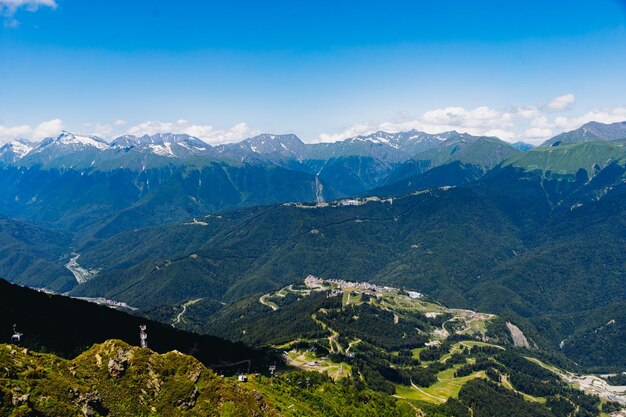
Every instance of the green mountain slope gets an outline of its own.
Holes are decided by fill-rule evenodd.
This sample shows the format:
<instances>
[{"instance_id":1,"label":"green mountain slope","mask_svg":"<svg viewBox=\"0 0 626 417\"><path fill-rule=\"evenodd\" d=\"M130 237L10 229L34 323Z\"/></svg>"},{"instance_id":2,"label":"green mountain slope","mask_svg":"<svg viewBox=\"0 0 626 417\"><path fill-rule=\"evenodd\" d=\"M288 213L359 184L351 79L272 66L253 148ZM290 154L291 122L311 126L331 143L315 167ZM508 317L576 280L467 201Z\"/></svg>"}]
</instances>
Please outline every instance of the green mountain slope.
<instances>
[{"instance_id":1,"label":"green mountain slope","mask_svg":"<svg viewBox=\"0 0 626 417\"><path fill-rule=\"evenodd\" d=\"M519 242L511 231L515 229L484 197L470 190L437 190L386 202L365 200L355 205L307 207L296 205L262 207L213 215L200 219L204 224L181 225L124 233L109 241L88 248L80 257L86 267L103 270L98 277L74 290L75 295L101 294L109 298L124 300L137 307L153 307L163 304L178 304L197 297L234 299L254 292L271 290L277 285L284 285L310 274L348 279L386 280L404 285L410 281L413 287L439 296L441 289L464 304L459 282L471 282L488 264L492 266L512 255L514 249L519 248Z\"/></svg>"},{"instance_id":2,"label":"green mountain slope","mask_svg":"<svg viewBox=\"0 0 626 417\"><path fill-rule=\"evenodd\" d=\"M308 277L304 284L290 285L276 292L228 306L228 321L215 319L216 330L265 344L276 342L287 363L277 360L273 375L250 374L250 369L242 369L248 381L238 383L235 377L219 377L195 358L173 351L161 354L117 340L109 340L94 345L70 359L34 352L21 346L0 345L0 416L28 415L47 416L83 415L96 416L166 415L171 416L321 416L458 417L503 415L556 417L566 415L584 417L601 416L601 410L619 410L619 404L607 401L611 387L601 392L603 400L573 388L590 377L568 373L543 361L553 361L577 369L576 365L535 349L517 349L512 346L504 321L492 315L465 310L450 309L431 299L398 289L372 286L364 283L331 281ZM189 304L183 324L188 325L196 317L201 324L202 302ZM116 323L111 314L102 314L99 322L103 328ZM57 344L66 336L57 332ZM222 340L222 349L231 350Z\"/></svg>"},{"instance_id":3,"label":"green mountain slope","mask_svg":"<svg viewBox=\"0 0 626 417\"><path fill-rule=\"evenodd\" d=\"M66 291L70 289L76 284L76 280L69 271L62 265L71 241L69 235L49 229L36 226L26 222L15 220L0 216L0 269L2 273L1 277L26 285L37 287L47 287L62 291Z\"/></svg>"},{"instance_id":4,"label":"green mountain slope","mask_svg":"<svg viewBox=\"0 0 626 417\"><path fill-rule=\"evenodd\" d=\"M219 301L233 301L250 294L269 291L296 281L310 274L332 278L364 280L402 286L426 293L457 307L480 307L489 312L513 314L524 318L523 323L539 344L556 349L562 340L572 334L569 330L555 331L551 328L567 316L585 311L589 314L624 299L624 265L621 261L625 234L621 227L625 195L621 192L624 169L620 164L612 163L597 171L591 181L587 175L546 175L542 170L527 170L511 165L496 168L479 180L462 187L430 191L384 201L373 198L310 206L296 204L253 208L204 217L199 223L141 230L122 234L108 241L86 248L80 259L88 268L103 269L99 276L73 290L76 295L101 294L145 309L182 304L198 297ZM603 366L622 364L617 355L600 355L594 365Z\"/></svg>"},{"instance_id":5,"label":"green mountain slope","mask_svg":"<svg viewBox=\"0 0 626 417\"><path fill-rule=\"evenodd\" d=\"M539 171L546 173L561 175L574 175L580 170L584 170L590 178L613 161L623 158L626 154L625 141L608 142L600 141L598 142L586 142L579 144L571 144L554 147L538 147L510 158L503 164L522 168L527 171Z\"/></svg>"},{"instance_id":6,"label":"green mountain slope","mask_svg":"<svg viewBox=\"0 0 626 417\"><path fill-rule=\"evenodd\" d=\"M192 357L173 352L162 355L156 354L149 350L132 347L120 341L109 341L94 346L71 361L44 354L28 352L11 345L0 345L0 416L31 415L57 417L74 415L97 416L138 416L143 415L168 416L230 415L237 416L264 415L277 415L262 399L251 392L226 381L207 369Z\"/></svg>"},{"instance_id":7,"label":"green mountain slope","mask_svg":"<svg viewBox=\"0 0 626 417\"><path fill-rule=\"evenodd\" d=\"M562 401L575 407L584 415L599 415L600 401L571 388L589 377L565 373L557 367L546 365L543 360L578 371L578 366L559 355L552 355L533 348L515 348L505 321L493 315L466 310L450 309L431 299L394 288L369 285L365 283L321 279L309 276L301 283L290 285L277 291L230 304L205 323L201 305L195 304L187 310L185 326L200 326L229 338L270 345L283 351L289 364L303 370L323 373L338 381L353 378L369 388L410 401L438 405L438 412L455 408L455 415L469 415L466 407L471 408L473 414L498 415L505 410L513 415L559 415ZM609 390L600 394L606 399L611 395Z\"/></svg>"},{"instance_id":8,"label":"green mountain slope","mask_svg":"<svg viewBox=\"0 0 626 417\"><path fill-rule=\"evenodd\" d=\"M476 166L470 165L465 165L458 161L454 161L446 164L435 167L417 175L414 175L396 182L392 182L387 185L370 190L365 194L371 196L398 196L410 193L438 187L463 185L477 180L485 173L482 169Z\"/></svg>"},{"instance_id":9,"label":"green mountain slope","mask_svg":"<svg viewBox=\"0 0 626 417\"><path fill-rule=\"evenodd\" d=\"M456 161L460 162L466 165L472 165L488 170L494 167L503 161L521 152L513 147L508 143L493 137L474 137L467 135L461 134L456 137L446 140L441 147L434 148L417 154L412 159L430 161L431 166L437 166Z\"/></svg>"},{"instance_id":10,"label":"green mountain slope","mask_svg":"<svg viewBox=\"0 0 626 417\"><path fill-rule=\"evenodd\" d=\"M100 236L109 236L122 230L180 221L196 215L228 208L266 204L283 201L316 201L316 180L314 175L275 166L235 165L209 163L204 165L168 165L142 171L123 169L104 171L92 169L68 169L64 170L4 166L0 167L0 212L12 216L17 216L75 233L79 239L90 233Z\"/></svg>"},{"instance_id":11,"label":"green mountain slope","mask_svg":"<svg viewBox=\"0 0 626 417\"><path fill-rule=\"evenodd\" d=\"M610 124L605 124L597 122L589 122L577 129L568 132L564 132L548 140L541 145L544 146L560 146L565 144L578 143L590 141L609 141L626 139L626 122L618 122Z\"/></svg>"}]
</instances>

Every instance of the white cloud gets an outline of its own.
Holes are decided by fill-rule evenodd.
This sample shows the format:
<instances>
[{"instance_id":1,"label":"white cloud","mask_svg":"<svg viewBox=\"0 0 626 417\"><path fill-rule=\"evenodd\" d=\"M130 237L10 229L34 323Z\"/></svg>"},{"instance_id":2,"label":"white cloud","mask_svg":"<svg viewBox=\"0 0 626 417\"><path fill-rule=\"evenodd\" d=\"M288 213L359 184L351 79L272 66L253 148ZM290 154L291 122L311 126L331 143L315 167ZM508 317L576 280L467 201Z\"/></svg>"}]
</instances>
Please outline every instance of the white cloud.
<instances>
[{"instance_id":1,"label":"white cloud","mask_svg":"<svg viewBox=\"0 0 626 417\"><path fill-rule=\"evenodd\" d=\"M23 8L30 12L35 12L41 7L57 8L57 4L55 0L0 0L0 15L5 18L4 23L5 27L15 28L20 24L14 17L19 8Z\"/></svg>"},{"instance_id":2,"label":"white cloud","mask_svg":"<svg viewBox=\"0 0 626 417\"><path fill-rule=\"evenodd\" d=\"M146 134L150 135L158 133L183 133L200 138L206 142L213 145L241 140L259 133L259 131L251 128L246 123L239 123L228 129L217 129L210 125L202 125L194 124L186 120L181 119L174 122L148 121L131 127L126 130L127 134L139 136Z\"/></svg>"},{"instance_id":3,"label":"white cloud","mask_svg":"<svg viewBox=\"0 0 626 417\"><path fill-rule=\"evenodd\" d=\"M334 132L320 134L316 142L333 142L350 137L369 134L377 131L396 132L414 129L433 134L454 130L475 135L495 136L508 141L516 141L521 140L536 144L563 131L575 129L590 121L610 123L626 120L626 107L595 110L576 116L556 116L544 106L526 106L497 109L486 106L480 106L468 109L456 105L442 108L430 110L418 116L403 115L397 119L380 122L376 121L369 121L352 125ZM187 120L182 119L171 122L149 121L128 127L128 123L124 120L119 119L109 123L96 123L84 124L81 133L95 135L111 140L122 134L132 134L137 136L159 133L185 133L199 138L212 145L236 142L262 132L252 128L245 123L239 123L229 128L219 129L207 124L195 124ZM10 139L18 137L35 140L57 135L65 128L61 119L53 119L34 126L24 125L8 126L0 125L0 144Z\"/></svg>"},{"instance_id":4,"label":"white cloud","mask_svg":"<svg viewBox=\"0 0 626 417\"><path fill-rule=\"evenodd\" d=\"M160 133L185 133L199 138L210 144L217 144L235 142L262 133L258 130L251 128L245 123L239 123L227 129L217 129L210 125L195 124L183 119L172 122L149 121L126 128L127 122L120 119L110 123L84 123L78 133L97 136L110 140L123 134L130 134L138 136ZM15 138L22 138L39 141L45 138L57 136L64 130L64 122L58 118L40 123L35 126L26 125L8 126L0 125L0 144Z\"/></svg>"},{"instance_id":5,"label":"white cloud","mask_svg":"<svg viewBox=\"0 0 626 417\"><path fill-rule=\"evenodd\" d=\"M62 120L57 118L52 120L40 123L33 131L30 137L35 140L40 140L45 138L59 135L63 129L63 124Z\"/></svg>"},{"instance_id":6,"label":"white cloud","mask_svg":"<svg viewBox=\"0 0 626 417\"><path fill-rule=\"evenodd\" d=\"M518 108L511 108L504 111L500 111L486 106L481 106L471 109L450 106L444 108L427 111L420 118L411 118L405 117L399 120L395 120L379 123L372 122L356 124L335 134L323 133L318 137L321 142L331 142L362 134L368 134L381 130L389 132L395 132L415 129L432 134L455 130L476 135L497 136L505 140L514 139L516 135L513 129L516 119L529 117L529 111L520 112Z\"/></svg>"},{"instance_id":7,"label":"white cloud","mask_svg":"<svg viewBox=\"0 0 626 417\"><path fill-rule=\"evenodd\" d=\"M0 144L5 142L8 140L15 138L24 138L29 137L32 131L31 127L27 125L13 126L6 126L0 125Z\"/></svg>"},{"instance_id":8,"label":"white cloud","mask_svg":"<svg viewBox=\"0 0 626 417\"><path fill-rule=\"evenodd\" d=\"M554 98L545 106L547 111L552 111L556 112L568 110L573 106L576 100L575 95L570 93L565 95L559 96Z\"/></svg>"},{"instance_id":9,"label":"white cloud","mask_svg":"<svg viewBox=\"0 0 626 417\"><path fill-rule=\"evenodd\" d=\"M90 128L88 135L98 136L102 138L106 138L114 134L116 127L115 125L96 123L95 125L89 124L85 126Z\"/></svg>"},{"instance_id":10,"label":"white cloud","mask_svg":"<svg viewBox=\"0 0 626 417\"><path fill-rule=\"evenodd\" d=\"M599 110L594 110L577 117L557 117L554 122L555 126L560 130L566 130L564 131L575 129L580 126L591 121L595 121L603 123L613 123L626 120L626 107L618 107L618 108Z\"/></svg>"},{"instance_id":11,"label":"white cloud","mask_svg":"<svg viewBox=\"0 0 626 417\"><path fill-rule=\"evenodd\" d=\"M530 141L530 140L539 139L542 141L547 138L553 135L553 131L551 129L547 128L532 127L532 128L527 129L524 133L525 138Z\"/></svg>"},{"instance_id":12,"label":"white cloud","mask_svg":"<svg viewBox=\"0 0 626 417\"><path fill-rule=\"evenodd\" d=\"M22 138L37 141L42 139L60 134L63 129L63 122L59 119L54 119L40 123L35 127L28 125L6 126L0 125L0 144L16 138Z\"/></svg>"},{"instance_id":13,"label":"white cloud","mask_svg":"<svg viewBox=\"0 0 626 417\"><path fill-rule=\"evenodd\" d=\"M383 129L380 125L373 123L360 123L347 128L339 133L333 134L322 133L319 137L319 142L333 142L344 139L349 137L353 137L374 132ZM391 128L386 129L391 131Z\"/></svg>"}]
</instances>

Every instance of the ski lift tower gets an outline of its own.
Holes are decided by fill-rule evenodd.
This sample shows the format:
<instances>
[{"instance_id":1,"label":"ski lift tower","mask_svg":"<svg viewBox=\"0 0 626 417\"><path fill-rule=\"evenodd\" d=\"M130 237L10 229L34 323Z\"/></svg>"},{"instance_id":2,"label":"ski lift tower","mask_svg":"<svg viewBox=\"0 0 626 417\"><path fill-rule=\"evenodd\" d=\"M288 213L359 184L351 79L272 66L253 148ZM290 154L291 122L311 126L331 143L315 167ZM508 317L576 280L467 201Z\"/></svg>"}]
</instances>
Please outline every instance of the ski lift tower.
<instances>
[{"instance_id":1,"label":"ski lift tower","mask_svg":"<svg viewBox=\"0 0 626 417\"><path fill-rule=\"evenodd\" d=\"M146 348L148 347L147 338L148 337L146 331L147 326L145 325L141 325L139 326L140 330L140 345L142 348Z\"/></svg>"},{"instance_id":2,"label":"ski lift tower","mask_svg":"<svg viewBox=\"0 0 626 417\"><path fill-rule=\"evenodd\" d=\"M18 344L21 342L21 338L23 335L23 333L17 331L16 328L16 324L14 324L13 327L13 334L11 338L11 343Z\"/></svg>"}]
</instances>

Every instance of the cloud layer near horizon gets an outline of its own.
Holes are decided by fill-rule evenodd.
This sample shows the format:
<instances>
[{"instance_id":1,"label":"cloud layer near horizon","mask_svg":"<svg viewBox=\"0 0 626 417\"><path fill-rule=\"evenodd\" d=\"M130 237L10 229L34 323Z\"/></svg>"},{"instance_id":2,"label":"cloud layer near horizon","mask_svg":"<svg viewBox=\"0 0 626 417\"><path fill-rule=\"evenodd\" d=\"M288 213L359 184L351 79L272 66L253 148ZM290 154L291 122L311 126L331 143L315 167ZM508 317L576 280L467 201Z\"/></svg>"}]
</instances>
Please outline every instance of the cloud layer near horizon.
<instances>
[{"instance_id":1,"label":"cloud layer near horizon","mask_svg":"<svg viewBox=\"0 0 626 417\"><path fill-rule=\"evenodd\" d=\"M610 123L626 120L626 107L594 110L578 115L562 115L566 111L570 112L576 101L575 95L570 93L555 98L542 105L517 107L511 106L504 109L495 109L488 106L480 106L470 109L454 106L430 110L417 117L404 117L394 120L379 122L374 121L358 123L333 133L322 133L316 138L302 138L307 142L332 142L360 135L365 135L378 131L396 132L415 129L429 133L439 133L452 130L478 135L495 136L510 142L521 140L536 144L563 131L573 130L590 121ZM110 140L124 134L139 136L167 132L188 134L199 138L212 145L236 142L262 132L242 122L228 128L216 128L209 124L198 124L182 119L173 122L149 121L129 126L125 120L119 119L109 123L84 124L76 133L94 135ZM62 120L57 118L34 125L0 126L0 144L17 137L36 141L56 135L66 128Z\"/></svg>"},{"instance_id":2,"label":"cloud layer near horizon","mask_svg":"<svg viewBox=\"0 0 626 417\"><path fill-rule=\"evenodd\" d=\"M537 144L563 131L573 130L590 121L596 121L604 123L611 123L626 120L626 107L594 110L575 116L566 116L558 114L572 109L576 100L575 95L570 93L554 98L545 104L532 106L508 107L504 109L496 109L486 106L481 106L470 109L452 106L427 111L420 117L404 117L393 120L381 122L372 121L355 124L335 133L321 133L318 139L323 142L331 142L359 135L364 135L379 131L397 132L415 129L429 133L439 133L453 130L478 135L495 136L507 141L524 141Z\"/></svg>"}]
</instances>

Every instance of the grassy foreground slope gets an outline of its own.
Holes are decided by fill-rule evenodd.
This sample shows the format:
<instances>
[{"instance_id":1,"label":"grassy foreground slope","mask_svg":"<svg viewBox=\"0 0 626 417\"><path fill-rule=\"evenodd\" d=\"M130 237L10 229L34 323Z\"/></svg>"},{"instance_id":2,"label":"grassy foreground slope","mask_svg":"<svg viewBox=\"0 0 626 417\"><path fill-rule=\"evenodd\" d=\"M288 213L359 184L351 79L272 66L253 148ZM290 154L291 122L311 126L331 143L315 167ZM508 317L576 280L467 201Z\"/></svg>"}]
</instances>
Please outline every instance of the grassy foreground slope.
<instances>
[{"instance_id":1,"label":"grassy foreground slope","mask_svg":"<svg viewBox=\"0 0 626 417\"><path fill-rule=\"evenodd\" d=\"M157 354L148 349L132 347L120 341L111 340L94 346L74 359L68 360L47 354L35 353L13 345L0 345L0 416L38 416L42 417L101 416L129 417L142 416L235 416L239 417L262 416L369 416L402 417L427 416L419 408L378 393L332 382L322 375L311 373L290 373L283 377L274 379L256 376L248 383L237 383L234 379L222 378L193 358L176 352Z\"/></svg>"},{"instance_id":2,"label":"grassy foreground slope","mask_svg":"<svg viewBox=\"0 0 626 417\"><path fill-rule=\"evenodd\" d=\"M89 416L133 417L138 416L166 417L198 416L347 417L357 416L372 417L492 417L496 416L519 417L585 417L599 415L598 402L585 396L558 398L545 404L527 401L523 395L496 383L481 379L472 380L462 387L457 398L438 405L397 398L363 388L357 379L345 379L335 382L326 375L315 372L289 372L274 378L250 374L249 382L237 382L233 379L220 377L192 357L175 352L158 354L148 349L132 347L122 341L110 340L94 346L70 361L50 354L37 353L14 345L0 345L0 417L30 416L45 417ZM539 389L547 389L541 384L534 384Z\"/></svg>"},{"instance_id":3,"label":"grassy foreground slope","mask_svg":"<svg viewBox=\"0 0 626 417\"><path fill-rule=\"evenodd\" d=\"M169 416L230 415L235 416L274 415L261 398L254 397L252 393L223 380L192 357L173 352L161 356L147 349L132 347L120 341L107 341L90 349L72 360L61 359L52 355L34 353L12 345L0 345L0 416L7 416L140 416Z\"/></svg>"}]
</instances>

